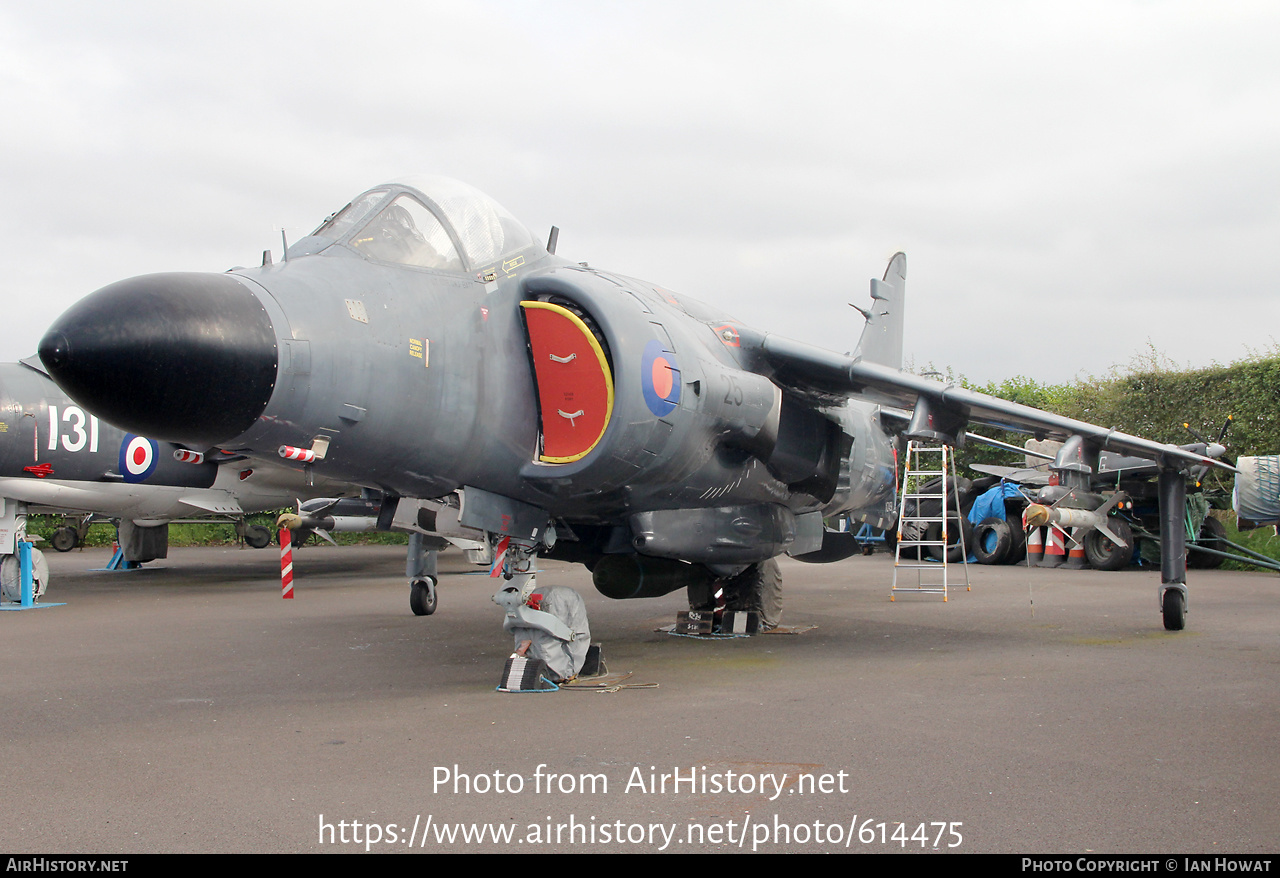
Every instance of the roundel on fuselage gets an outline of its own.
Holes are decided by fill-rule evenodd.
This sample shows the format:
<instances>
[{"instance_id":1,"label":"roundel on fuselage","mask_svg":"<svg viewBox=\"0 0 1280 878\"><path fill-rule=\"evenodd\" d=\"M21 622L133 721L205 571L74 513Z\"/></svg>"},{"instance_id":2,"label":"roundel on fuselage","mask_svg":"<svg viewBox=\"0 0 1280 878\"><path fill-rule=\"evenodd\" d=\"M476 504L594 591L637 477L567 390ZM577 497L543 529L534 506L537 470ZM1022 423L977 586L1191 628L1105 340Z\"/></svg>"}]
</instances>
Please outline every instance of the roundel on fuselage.
<instances>
[{"instance_id":1,"label":"roundel on fuselage","mask_svg":"<svg viewBox=\"0 0 1280 878\"><path fill-rule=\"evenodd\" d=\"M158 462L159 448L155 441L133 434L125 434L121 444L119 459L119 471L125 482L132 483L142 482L154 473Z\"/></svg>"},{"instance_id":2,"label":"roundel on fuselage","mask_svg":"<svg viewBox=\"0 0 1280 878\"><path fill-rule=\"evenodd\" d=\"M681 390L680 373L674 354L666 350L659 340L651 340L646 346L642 357L641 370L642 388L645 401L651 412L660 417L667 415L675 409L679 402Z\"/></svg>"}]
</instances>

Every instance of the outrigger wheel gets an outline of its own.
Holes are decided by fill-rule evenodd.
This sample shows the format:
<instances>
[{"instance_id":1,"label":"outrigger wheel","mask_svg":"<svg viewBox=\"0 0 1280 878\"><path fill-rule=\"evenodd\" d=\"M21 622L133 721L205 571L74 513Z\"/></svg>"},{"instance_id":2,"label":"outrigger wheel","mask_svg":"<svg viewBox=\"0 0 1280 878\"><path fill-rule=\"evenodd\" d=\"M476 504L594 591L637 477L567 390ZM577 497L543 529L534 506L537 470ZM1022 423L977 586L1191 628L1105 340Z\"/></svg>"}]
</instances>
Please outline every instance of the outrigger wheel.
<instances>
[{"instance_id":1,"label":"outrigger wheel","mask_svg":"<svg viewBox=\"0 0 1280 878\"><path fill-rule=\"evenodd\" d=\"M428 576L422 579L415 579L410 584L410 606L413 613L418 616L424 616L431 615L436 611L438 603L438 597L436 589L436 580L432 577Z\"/></svg>"},{"instance_id":2,"label":"outrigger wheel","mask_svg":"<svg viewBox=\"0 0 1280 878\"><path fill-rule=\"evenodd\" d=\"M1184 630L1186 622L1186 597L1183 591L1175 586L1165 589L1161 601L1163 621L1166 630L1175 631Z\"/></svg>"}]
</instances>

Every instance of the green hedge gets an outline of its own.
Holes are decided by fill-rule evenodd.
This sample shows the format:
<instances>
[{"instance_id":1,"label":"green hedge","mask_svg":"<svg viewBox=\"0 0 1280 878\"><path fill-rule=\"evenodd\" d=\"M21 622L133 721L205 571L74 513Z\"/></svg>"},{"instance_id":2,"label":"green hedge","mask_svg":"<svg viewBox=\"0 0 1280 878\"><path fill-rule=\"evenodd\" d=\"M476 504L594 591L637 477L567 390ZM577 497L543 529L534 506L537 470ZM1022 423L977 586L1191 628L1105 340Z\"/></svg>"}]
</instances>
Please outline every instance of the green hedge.
<instances>
[{"instance_id":1,"label":"green hedge","mask_svg":"<svg viewBox=\"0 0 1280 878\"><path fill-rule=\"evenodd\" d=\"M204 546L235 545L237 541L234 524L222 521L174 523L169 526L169 541L171 546ZM381 544L400 545L408 543L407 533L375 533L334 534L334 539L340 545L363 544ZM63 518L57 515L30 515L27 522L27 532L48 541L56 530L63 526ZM115 527L109 522L97 522L90 527L83 545L90 547L110 547L115 539ZM250 514L247 519L248 523L265 526L271 529L279 512ZM327 541L313 535L310 543L327 545Z\"/></svg>"},{"instance_id":2,"label":"green hedge","mask_svg":"<svg viewBox=\"0 0 1280 878\"><path fill-rule=\"evenodd\" d=\"M994 396L1163 442L1183 444L1195 441L1182 424L1187 423L1204 437L1214 440L1229 414L1233 419L1225 441L1229 457L1280 453L1280 356L1255 357L1226 366L1217 365L1197 370L1178 370L1154 354L1122 371L1117 370L1103 378L1091 376L1071 384L1046 385L1022 376L978 386L960 378L961 385ZM1010 455L979 446L964 449L959 462L1009 462ZM1020 446L1026 435L999 432L983 434Z\"/></svg>"},{"instance_id":3,"label":"green hedge","mask_svg":"<svg viewBox=\"0 0 1280 878\"><path fill-rule=\"evenodd\" d=\"M1207 439L1215 441L1228 415L1233 419L1224 440L1228 457L1280 454L1280 359L1274 351L1265 356L1255 356L1226 366L1218 365L1200 369L1179 369L1154 351L1124 370L1117 369L1104 378L1091 376L1071 384L1044 385L1022 376L980 386L958 378L961 385L984 393L1163 442L1182 444L1196 441L1184 426L1185 422ZM1270 527L1239 534L1230 508L1231 475L1214 470L1206 480L1206 494L1220 511L1215 514L1228 526L1228 539L1280 560L1280 539ZM957 453L957 464L986 463L1021 466L1015 454L971 442ZM1021 447L1026 435L978 428L974 431ZM1256 569L1228 561L1228 569Z\"/></svg>"}]
</instances>

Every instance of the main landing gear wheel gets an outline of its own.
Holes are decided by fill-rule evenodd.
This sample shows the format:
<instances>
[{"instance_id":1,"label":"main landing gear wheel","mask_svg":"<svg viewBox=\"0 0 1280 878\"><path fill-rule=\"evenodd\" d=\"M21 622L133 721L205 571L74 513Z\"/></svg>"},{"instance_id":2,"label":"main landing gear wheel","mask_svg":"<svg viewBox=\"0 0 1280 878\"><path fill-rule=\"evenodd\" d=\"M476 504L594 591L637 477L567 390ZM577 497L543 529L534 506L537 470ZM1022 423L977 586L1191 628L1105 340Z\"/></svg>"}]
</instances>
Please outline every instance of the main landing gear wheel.
<instances>
[{"instance_id":1,"label":"main landing gear wheel","mask_svg":"<svg viewBox=\"0 0 1280 878\"><path fill-rule=\"evenodd\" d=\"M437 610L438 598L435 581L428 576L426 579L413 580L410 584L410 606L413 613L418 616L432 615Z\"/></svg>"},{"instance_id":2,"label":"main landing gear wheel","mask_svg":"<svg viewBox=\"0 0 1280 878\"><path fill-rule=\"evenodd\" d=\"M253 525L246 528L244 534L244 540L247 545L255 549L260 549L268 547L272 540L272 533L270 529L260 525Z\"/></svg>"},{"instance_id":3,"label":"main landing gear wheel","mask_svg":"<svg viewBox=\"0 0 1280 878\"><path fill-rule=\"evenodd\" d=\"M1185 597L1179 588L1167 588L1164 593L1162 600L1162 613L1165 630L1176 631L1185 629L1186 613Z\"/></svg>"},{"instance_id":4,"label":"main landing gear wheel","mask_svg":"<svg viewBox=\"0 0 1280 878\"><path fill-rule=\"evenodd\" d=\"M79 537L75 528L71 527L61 527L55 531L50 541L53 548L59 552L68 552L74 549L79 543Z\"/></svg>"}]
</instances>

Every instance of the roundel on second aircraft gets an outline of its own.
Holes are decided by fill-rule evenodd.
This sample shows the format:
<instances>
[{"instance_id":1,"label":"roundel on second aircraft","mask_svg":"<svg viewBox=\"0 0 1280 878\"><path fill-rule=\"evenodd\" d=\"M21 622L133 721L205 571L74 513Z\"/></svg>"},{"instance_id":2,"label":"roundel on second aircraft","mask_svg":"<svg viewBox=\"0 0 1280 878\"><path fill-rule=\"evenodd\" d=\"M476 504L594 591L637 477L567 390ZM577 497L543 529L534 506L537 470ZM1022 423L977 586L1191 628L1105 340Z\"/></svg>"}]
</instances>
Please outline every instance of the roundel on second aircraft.
<instances>
[{"instance_id":1,"label":"roundel on second aircraft","mask_svg":"<svg viewBox=\"0 0 1280 878\"><path fill-rule=\"evenodd\" d=\"M641 370L642 388L645 401L651 412L660 417L667 415L676 408L680 398L681 389L679 368L674 354L666 350L659 340L651 340L646 346L642 357Z\"/></svg>"},{"instance_id":2,"label":"roundel on second aircraft","mask_svg":"<svg viewBox=\"0 0 1280 878\"><path fill-rule=\"evenodd\" d=\"M145 481L156 469L159 453L158 445L155 441L133 434L126 434L121 444L119 462L119 471L125 482L134 483Z\"/></svg>"}]
</instances>

